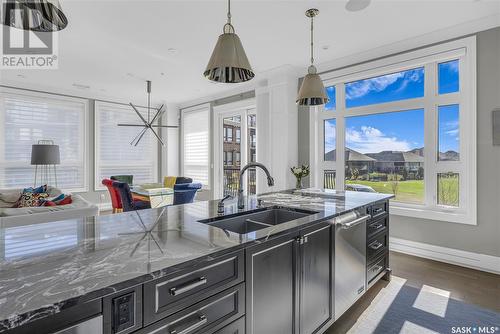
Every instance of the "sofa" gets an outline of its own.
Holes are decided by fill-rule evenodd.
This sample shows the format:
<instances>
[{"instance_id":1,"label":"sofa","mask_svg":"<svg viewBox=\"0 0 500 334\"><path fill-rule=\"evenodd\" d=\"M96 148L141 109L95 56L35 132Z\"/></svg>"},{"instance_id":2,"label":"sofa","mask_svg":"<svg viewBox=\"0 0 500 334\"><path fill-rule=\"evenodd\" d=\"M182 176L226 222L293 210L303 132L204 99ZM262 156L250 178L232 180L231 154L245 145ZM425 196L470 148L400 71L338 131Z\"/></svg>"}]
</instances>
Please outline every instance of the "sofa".
<instances>
[{"instance_id":1,"label":"sofa","mask_svg":"<svg viewBox=\"0 0 500 334\"><path fill-rule=\"evenodd\" d=\"M8 225L22 225L35 223L39 223L85 217L86 216L94 216L98 214L98 206L87 201L77 194L72 194L72 203L67 205L51 206L32 207L14 208L12 207L16 202L20 196L22 189L0 189L0 223L8 223ZM62 190L49 186L47 190L49 197L54 197L60 194Z\"/></svg>"}]
</instances>

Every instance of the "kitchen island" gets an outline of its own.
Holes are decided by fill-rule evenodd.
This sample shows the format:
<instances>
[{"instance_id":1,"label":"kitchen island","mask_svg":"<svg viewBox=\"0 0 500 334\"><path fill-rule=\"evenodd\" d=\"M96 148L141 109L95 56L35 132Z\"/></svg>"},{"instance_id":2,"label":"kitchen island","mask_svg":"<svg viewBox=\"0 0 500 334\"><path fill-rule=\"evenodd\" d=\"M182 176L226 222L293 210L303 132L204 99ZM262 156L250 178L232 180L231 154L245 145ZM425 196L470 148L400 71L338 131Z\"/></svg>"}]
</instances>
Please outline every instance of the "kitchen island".
<instances>
[{"instance_id":1,"label":"kitchen island","mask_svg":"<svg viewBox=\"0 0 500 334\"><path fill-rule=\"evenodd\" d=\"M247 199L245 209L239 211L235 200L227 202L222 215L217 213L217 200L119 214L21 226L3 224L0 228L0 332L15 333L53 333L76 325L81 330L94 333L262 333L262 327L269 333L310 333L324 331L339 315L336 309L335 267L339 256L347 258L353 254L336 254L335 218L353 212L364 219L366 236L364 288L357 294L362 295L376 280L389 273L388 252L388 195L371 193L302 190L273 193ZM281 208L298 214L299 218L273 225L262 226L242 233L219 227L225 218L236 218L246 212L255 213ZM311 313L314 308L308 296L325 296L323 305L315 301L320 311ZM269 304L270 300L277 300L275 305Z\"/></svg>"}]
</instances>

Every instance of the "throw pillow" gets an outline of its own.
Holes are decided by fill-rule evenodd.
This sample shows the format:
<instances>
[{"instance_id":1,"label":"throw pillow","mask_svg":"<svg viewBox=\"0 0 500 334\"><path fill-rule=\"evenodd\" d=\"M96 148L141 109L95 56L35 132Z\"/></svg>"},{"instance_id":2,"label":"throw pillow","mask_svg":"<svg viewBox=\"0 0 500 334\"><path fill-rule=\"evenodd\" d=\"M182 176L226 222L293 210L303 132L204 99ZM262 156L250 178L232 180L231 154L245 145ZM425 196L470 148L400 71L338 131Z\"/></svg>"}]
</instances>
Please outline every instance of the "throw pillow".
<instances>
[{"instance_id":1,"label":"throw pillow","mask_svg":"<svg viewBox=\"0 0 500 334\"><path fill-rule=\"evenodd\" d=\"M25 193L31 192L32 193L46 193L47 191L47 185L43 185L35 188L32 187L24 188L22 192Z\"/></svg>"},{"instance_id":2,"label":"throw pillow","mask_svg":"<svg viewBox=\"0 0 500 334\"><path fill-rule=\"evenodd\" d=\"M43 199L41 205L43 205L48 206L44 203L49 202L54 202L54 205L56 205L55 203L65 198L65 195L63 194L61 194L54 197L49 197L45 199Z\"/></svg>"},{"instance_id":3,"label":"throw pillow","mask_svg":"<svg viewBox=\"0 0 500 334\"><path fill-rule=\"evenodd\" d=\"M62 199L58 201L54 201L56 205L64 205L71 204L72 202L72 200L71 195L68 195L66 196Z\"/></svg>"},{"instance_id":4,"label":"throw pillow","mask_svg":"<svg viewBox=\"0 0 500 334\"><path fill-rule=\"evenodd\" d=\"M18 207L34 207L39 206L42 204L42 200L48 197L48 193L39 193L27 192L23 192L19 200Z\"/></svg>"}]
</instances>

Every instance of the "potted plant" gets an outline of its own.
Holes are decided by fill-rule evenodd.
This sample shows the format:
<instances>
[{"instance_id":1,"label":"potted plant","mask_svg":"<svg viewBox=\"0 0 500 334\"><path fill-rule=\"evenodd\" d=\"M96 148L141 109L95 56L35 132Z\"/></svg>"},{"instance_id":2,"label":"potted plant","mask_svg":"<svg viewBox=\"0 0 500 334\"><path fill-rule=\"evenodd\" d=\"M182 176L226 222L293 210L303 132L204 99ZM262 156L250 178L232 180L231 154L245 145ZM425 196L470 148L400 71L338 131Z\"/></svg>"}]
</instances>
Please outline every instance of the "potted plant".
<instances>
[{"instance_id":1,"label":"potted plant","mask_svg":"<svg viewBox=\"0 0 500 334\"><path fill-rule=\"evenodd\" d=\"M299 167L292 167L291 170L292 174L296 177L296 187L297 189L301 189L303 188L302 183L302 179L310 175L310 169L309 165L303 165Z\"/></svg>"}]
</instances>

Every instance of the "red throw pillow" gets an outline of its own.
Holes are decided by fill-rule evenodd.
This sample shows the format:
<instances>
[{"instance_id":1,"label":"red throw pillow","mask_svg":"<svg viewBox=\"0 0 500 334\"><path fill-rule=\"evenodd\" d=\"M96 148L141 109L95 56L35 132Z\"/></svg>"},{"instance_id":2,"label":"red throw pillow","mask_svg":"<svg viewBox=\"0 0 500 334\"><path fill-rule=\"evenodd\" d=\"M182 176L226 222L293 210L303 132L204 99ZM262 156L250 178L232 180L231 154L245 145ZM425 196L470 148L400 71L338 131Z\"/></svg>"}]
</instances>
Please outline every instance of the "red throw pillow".
<instances>
[{"instance_id":1,"label":"red throw pillow","mask_svg":"<svg viewBox=\"0 0 500 334\"><path fill-rule=\"evenodd\" d=\"M57 205L64 205L71 204L72 202L72 200L71 195L66 196L64 199L63 199L59 201L56 202Z\"/></svg>"},{"instance_id":2,"label":"red throw pillow","mask_svg":"<svg viewBox=\"0 0 500 334\"><path fill-rule=\"evenodd\" d=\"M53 201L44 201L44 206L56 206L56 202L55 204Z\"/></svg>"}]
</instances>

